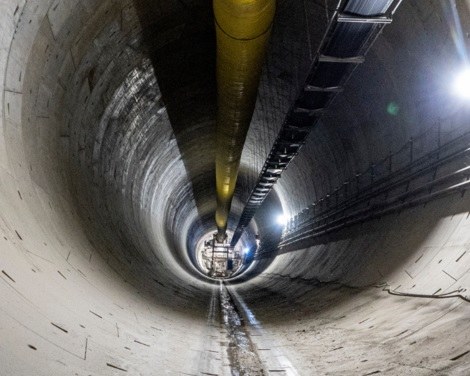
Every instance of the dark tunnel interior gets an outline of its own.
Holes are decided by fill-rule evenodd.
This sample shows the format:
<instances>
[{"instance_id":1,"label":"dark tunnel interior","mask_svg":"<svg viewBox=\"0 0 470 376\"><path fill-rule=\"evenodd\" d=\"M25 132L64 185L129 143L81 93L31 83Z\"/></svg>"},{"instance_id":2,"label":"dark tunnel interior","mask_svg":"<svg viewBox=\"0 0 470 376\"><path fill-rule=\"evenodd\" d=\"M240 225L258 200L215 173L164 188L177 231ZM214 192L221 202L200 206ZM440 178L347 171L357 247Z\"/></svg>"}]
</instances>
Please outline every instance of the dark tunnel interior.
<instances>
[{"instance_id":1,"label":"dark tunnel interior","mask_svg":"<svg viewBox=\"0 0 470 376\"><path fill-rule=\"evenodd\" d=\"M451 83L462 68L469 66L470 4L467 0L403 0L366 55L312 129L306 141L253 218L237 245L246 258L238 273L222 281L207 276L199 252L202 243L214 233L216 121L217 112L216 41L211 0L0 0L0 111L0 376L67 375L466 375L470 373L470 198L466 190L469 179L470 95L458 97ZM274 22L260 82L255 109L243 152L227 230L232 235L284 120L304 84L338 2L329 0L277 1ZM277 224L279 215L290 222Z\"/></svg>"}]
</instances>

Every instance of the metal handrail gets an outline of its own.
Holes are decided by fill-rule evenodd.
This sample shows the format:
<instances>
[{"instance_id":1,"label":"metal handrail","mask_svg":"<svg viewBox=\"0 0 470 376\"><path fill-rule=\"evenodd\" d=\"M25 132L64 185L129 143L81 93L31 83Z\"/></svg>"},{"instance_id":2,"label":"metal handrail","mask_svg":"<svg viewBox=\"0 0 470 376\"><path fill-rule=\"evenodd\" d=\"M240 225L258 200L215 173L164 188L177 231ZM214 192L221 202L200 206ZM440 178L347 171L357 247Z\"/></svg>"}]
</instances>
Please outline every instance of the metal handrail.
<instances>
[{"instance_id":1,"label":"metal handrail","mask_svg":"<svg viewBox=\"0 0 470 376\"><path fill-rule=\"evenodd\" d=\"M450 193L467 189L470 184L470 166L467 162L464 167L440 177L436 177L437 169L451 164L470 156L470 132L467 132L414 160L410 160L409 164L394 171L390 170L389 174L376 181L372 181L362 190L351 196L343 196L343 200L339 201L334 205L326 208L318 213L311 213L311 209L315 207L332 195L330 193L292 218L283 233L280 247L287 247L299 242L335 231L350 225L387 214L398 210L437 198ZM434 171L433 179L412 189L408 189L411 183ZM388 194L401 186L406 186L406 191L388 198ZM373 200L385 195L386 199L374 204ZM390 154L390 158L404 150L403 146L394 154ZM445 186L437 191L432 192L432 188ZM465 179L455 184L455 180L462 177ZM365 208L360 206L366 204Z\"/></svg>"}]
</instances>

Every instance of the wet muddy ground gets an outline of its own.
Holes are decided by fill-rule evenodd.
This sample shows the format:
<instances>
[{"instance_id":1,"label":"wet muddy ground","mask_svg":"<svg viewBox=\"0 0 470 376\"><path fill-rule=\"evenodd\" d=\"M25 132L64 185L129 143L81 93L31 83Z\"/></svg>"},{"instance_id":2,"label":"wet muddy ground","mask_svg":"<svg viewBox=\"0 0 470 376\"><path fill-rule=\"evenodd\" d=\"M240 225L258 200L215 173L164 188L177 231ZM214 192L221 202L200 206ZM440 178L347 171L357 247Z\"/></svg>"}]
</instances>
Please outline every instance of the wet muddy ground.
<instances>
[{"instance_id":1,"label":"wet muddy ground","mask_svg":"<svg viewBox=\"0 0 470 376\"><path fill-rule=\"evenodd\" d=\"M266 374L258 354L248 332L242 315L239 311L232 297L224 285L220 283L220 299L222 322L223 328L225 329L228 341L226 343L227 352L232 376L262 376Z\"/></svg>"}]
</instances>

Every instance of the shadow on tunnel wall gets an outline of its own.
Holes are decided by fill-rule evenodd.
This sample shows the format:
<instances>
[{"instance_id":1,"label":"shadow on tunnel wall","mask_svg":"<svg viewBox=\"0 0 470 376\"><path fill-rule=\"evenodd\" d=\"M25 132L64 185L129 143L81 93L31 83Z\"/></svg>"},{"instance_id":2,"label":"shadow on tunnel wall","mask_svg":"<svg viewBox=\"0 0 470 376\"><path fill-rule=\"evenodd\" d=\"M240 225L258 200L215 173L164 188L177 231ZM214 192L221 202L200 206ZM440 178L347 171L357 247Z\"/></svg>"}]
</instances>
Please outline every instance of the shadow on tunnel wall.
<instances>
[{"instance_id":1,"label":"shadow on tunnel wall","mask_svg":"<svg viewBox=\"0 0 470 376\"><path fill-rule=\"evenodd\" d=\"M432 297L439 292L444 294L447 288L455 289L454 282L443 274L459 276L463 280L455 283L464 285L466 273L462 274L462 269L468 261L461 257L467 253L468 245L465 229L468 225L470 198L468 194L457 194L429 202L423 205L349 227L323 237L318 237L310 247L286 253L290 261L283 266L283 270L268 270L257 283L256 289L241 285L239 291L246 303L256 311L269 302L276 302L279 315L270 316L270 324L284 324L296 318L281 314L287 310L301 310L305 318L322 317L330 312L337 314L342 305L362 304L363 300L357 297L373 295L388 297L387 285L397 294L410 293ZM421 299L404 297L401 299L417 299L416 304L421 303Z\"/></svg>"},{"instance_id":2,"label":"shadow on tunnel wall","mask_svg":"<svg viewBox=\"0 0 470 376\"><path fill-rule=\"evenodd\" d=\"M144 0L134 0L133 2L143 29L143 46L152 64L158 83L161 94L161 100L166 109L191 189L198 214L197 225L202 228L206 223L202 219L215 212L215 152L216 89L215 66L216 55L214 19L211 1L171 1L159 2ZM166 226L166 237L172 250L176 250L175 234ZM175 251L179 264L188 271L188 266L182 259L179 252ZM181 213L181 218L186 214Z\"/></svg>"},{"instance_id":3,"label":"shadow on tunnel wall","mask_svg":"<svg viewBox=\"0 0 470 376\"><path fill-rule=\"evenodd\" d=\"M215 159L214 148L215 140L216 94L215 63L216 56L215 43L215 34L212 5L212 1L175 1L159 2L143 0L134 0L134 5L143 28L143 43L154 69L162 96L161 100L165 106L188 178L191 184L194 198L200 217L204 215L203 209L206 199L213 199L215 211Z\"/></svg>"}]
</instances>

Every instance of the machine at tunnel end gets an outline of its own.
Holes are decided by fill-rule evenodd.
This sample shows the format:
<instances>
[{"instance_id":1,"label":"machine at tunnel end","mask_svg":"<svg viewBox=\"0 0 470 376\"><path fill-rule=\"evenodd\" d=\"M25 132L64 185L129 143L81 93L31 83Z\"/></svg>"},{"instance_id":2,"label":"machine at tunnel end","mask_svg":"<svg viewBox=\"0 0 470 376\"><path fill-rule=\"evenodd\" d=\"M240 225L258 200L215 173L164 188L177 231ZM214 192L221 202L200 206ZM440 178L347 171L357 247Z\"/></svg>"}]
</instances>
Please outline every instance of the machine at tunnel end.
<instances>
[{"instance_id":1,"label":"machine at tunnel end","mask_svg":"<svg viewBox=\"0 0 470 376\"><path fill-rule=\"evenodd\" d=\"M248 240L240 242L234 247L231 246L228 238L222 243L218 241L216 233L208 233L200 239L196 246L195 257L196 266L204 275L218 280L231 278L241 274L253 263L255 255L259 242L252 243ZM232 235L230 231L227 235Z\"/></svg>"},{"instance_id":2,"label":"machine at tunnel end","mask_svg":"<svg viewBox=\"0 0 470 376\"><path fill-rule=\"evenodd\" d=\"M278 253L278 246L281 236L287 225L287 212L280 207L277 195L272 195L266 205L261 208L258 216L243 233L240 239L234 246L232 242L235 232L229 228L226 239L222 243L217 240L217 233L208 226L203 232L197 231L192 233L190 238L195 239L187 243L188 250L193 267L202 277L220 281L240 282L248 280L262 272L273 262Z\"/></svg>"}]
</instances>

